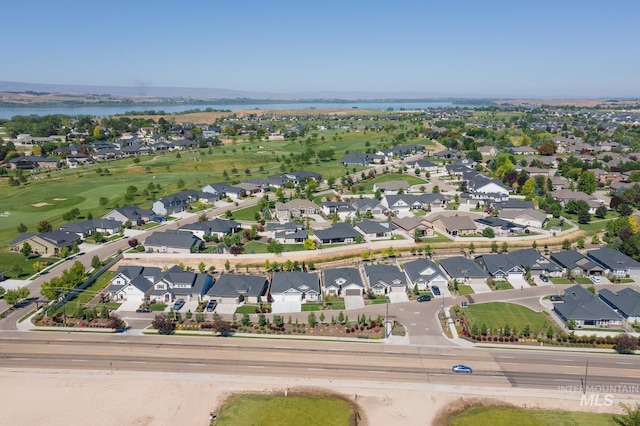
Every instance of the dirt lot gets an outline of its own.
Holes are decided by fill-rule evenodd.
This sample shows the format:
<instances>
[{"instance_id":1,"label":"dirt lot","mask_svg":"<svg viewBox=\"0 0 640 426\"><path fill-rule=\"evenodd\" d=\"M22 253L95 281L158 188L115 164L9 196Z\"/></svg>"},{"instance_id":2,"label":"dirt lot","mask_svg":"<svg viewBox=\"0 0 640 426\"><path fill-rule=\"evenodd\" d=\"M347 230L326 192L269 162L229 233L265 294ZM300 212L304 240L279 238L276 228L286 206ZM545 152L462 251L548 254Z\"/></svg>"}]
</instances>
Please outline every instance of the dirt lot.
<instances>
[{"instance_id":1,"label":"dirt lot","mask_svg":"<svg viewBox=\"0 0 640 426\"><path fill-rule=\"evenodd\" d=\"M1 369L0 377L3 384L0 388L0 398L9 410L4 410L0 424L95 425L209 425L209 413L214 412L230 394L240 392L284 392L288 387L293 394L297 390L336 393L354 400L363 411L361 425L422 425L437 424L438 412L460 407L467 400L484 399L528 408L571 409L580 410L578 395L557 399L544 398L544 392L507 389L473 389L441 385L437 389L425 384L405 384L381 382L360 382L323 379L298 379L255 376L224 376L205 374L140 373L120 371L49 370L43 371ZM589 410L603 412L612 408L597 407Z\"/></svg>"}]
</instances>

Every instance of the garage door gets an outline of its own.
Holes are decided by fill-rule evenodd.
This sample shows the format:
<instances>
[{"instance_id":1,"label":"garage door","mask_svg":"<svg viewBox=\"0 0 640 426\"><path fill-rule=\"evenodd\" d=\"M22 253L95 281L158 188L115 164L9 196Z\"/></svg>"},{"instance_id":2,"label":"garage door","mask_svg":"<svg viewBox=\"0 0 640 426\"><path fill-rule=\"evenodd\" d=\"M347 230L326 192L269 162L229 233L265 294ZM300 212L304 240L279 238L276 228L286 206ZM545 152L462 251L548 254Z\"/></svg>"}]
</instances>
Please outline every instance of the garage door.
<instances>
[{"instance_id":1,"label":"garage door","mask_svg":"<svg viewBox=\"0 0 640 426\"><path fill-rule=\"evenodd\" d=\"M508 279L521 279L523 278L523 274L519 273L509 273L508 275Z\"/></svg>"},{"instance_id":2,"label":"garage door","mask_svg":"<svg viewBox=\"0 0 640 426\"><path fill-rule=\"evenodd\" d=\"M391 287L391 291L394 292L404 292L406 291L404 286L393 286L395 287Z\"/></svg>"},{"instance_id":3,"label":"garage door","mask_svg":"<svg viewBox=\"0 0 640 426\"><path fill-rule=\"evenodd\" d=\"M292 302L300 301L300 295L298 294L283 294L275 297L278 300L289 302L291 301Z\"/></svg>"},{"instance_id":4,"label":"garage door","mask_svg":"<svg viewBox=\"0 0 640 426\"><path fill-rule=\"evenodd\" d=\"M345 292L345 296L358 296L362 294L360 289L346 289Z\"/></svg>"}]
</instances>

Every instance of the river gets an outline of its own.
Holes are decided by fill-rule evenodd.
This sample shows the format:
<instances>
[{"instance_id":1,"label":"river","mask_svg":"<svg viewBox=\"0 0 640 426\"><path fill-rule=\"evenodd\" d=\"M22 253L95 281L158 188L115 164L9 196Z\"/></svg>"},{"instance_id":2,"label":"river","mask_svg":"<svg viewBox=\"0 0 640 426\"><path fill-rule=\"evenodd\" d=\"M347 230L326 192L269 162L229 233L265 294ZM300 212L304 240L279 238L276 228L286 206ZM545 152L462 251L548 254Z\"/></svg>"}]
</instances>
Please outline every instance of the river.
<instances>
[{"instance_id":1,"label":"river","mask_svg":"<svg viewBox=\"0 0 640 426\"><path fill-rule=\"evenodd\" d=\"M167 113L178 113L190 110L199 109L203 111L207 108L215 110L229 110L234 111L241 110L310 109L352 108L376 110L420 110L451 107L474 108L480 105L455 104L451 102L420 101L410 102L395 102L391 101L371 102L354 101L352 102L307 102L260 104L232 104L198 104L160 105L92 106L88 105L71 107L67 106L45 107L0 107L0 118L9 119L17 115L37 115L41 116L59 114L71 116L86 115L97 117L105 117L124 113L128 111L163 111Z\"/></svg>"}]
</instances>

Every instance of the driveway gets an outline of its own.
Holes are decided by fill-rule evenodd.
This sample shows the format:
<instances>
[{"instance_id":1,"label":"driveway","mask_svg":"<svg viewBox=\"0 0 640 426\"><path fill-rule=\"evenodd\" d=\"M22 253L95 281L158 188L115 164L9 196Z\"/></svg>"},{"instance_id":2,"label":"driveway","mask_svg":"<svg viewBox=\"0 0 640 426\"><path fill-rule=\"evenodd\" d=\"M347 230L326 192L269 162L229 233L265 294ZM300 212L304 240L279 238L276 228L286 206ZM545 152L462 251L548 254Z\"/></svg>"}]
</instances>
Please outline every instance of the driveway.
<instances>
[{"instance_id":1,"label":"driveway","mask_svg":"<svg viewBox=\"0 0 640 426\"><path fill-rule=\"evenodd\" d=\"M404 292L391 292L386 295L389 297L390 303L396 303L409 302L408 295Z\"/></svg>"},{"instance_id":2,"label":"driveway","mask_svg":"<svg viewBox=\"0 0 640 426\"><path fill-rule=\"evenodd\" d=\"M510 277L509 282L513 287L515 289L525 288L529 288L531 287L527 281L523 278L515 278L511 279Z\"/></svg>"},{"instance_id":3,"label":"driveway","mask_svg":"<svg viewBox=\"0 0 640 426\"><path fill-rule=\"evenodd\" d=\"M278 301L276 300L271 305L272 309L272 313L276 314L283 313L292 313L301 312L301 301L281 301L283 300Z\"/></svg>"},{"instance_id":4,"label":"driveway","mask_svg":"<svg viewBox=\"0 0 640 426\"><path fill-rule=\"evenodd\" d=\"M365 304L364 305L364 300L362 296L344 296L345 310L353 310L357 309L364 308Z\"/></svg>"},{"instance_id":5,"label":"driveway","mask_svg":"<svg viewBox=\"0 0 640 426\"><path fill-rule=\"evenodd\" d=\"M545 281L544 281L538 276L534 276L533 278L536 285L537 286L549 286L554 284L549 280ZM514 287L515 289L515 286Z\"/></svg>"},{"instance_id":6,"label":"driveway","mask_svg":"<svg viewBox=\"0 0 640 426\"><path fill-rule=\"evenodd\" d=\"M469 285L473 290L475 294L483 293L487 293L491 292L491 289L487 284L483 283L478 283L476 284L469 284Z\"/></svg>"},{"instance_id":7,"label":"driveway","mask_svg":"<svg viewBox=\"0 0 640 426\"><path fill-rule=\"evenodd\" d=\"M130 301L123 301L122 303L117 310L117 312L134 312L140 307L141 303L138 301L132 300L128 300Z\"/></svg>"},{"instance_id":8,"label":"driveway","mask_svg":"<svg viewBox=\"0 0 640 426\"><path fill-rule=\"evenodd\" d=\"M221 315L226 314L231 314L235 313L235 312L238 307L238 305L231 303L218 303L216 307L215 312Z\"/></svg>"}]
</instances>

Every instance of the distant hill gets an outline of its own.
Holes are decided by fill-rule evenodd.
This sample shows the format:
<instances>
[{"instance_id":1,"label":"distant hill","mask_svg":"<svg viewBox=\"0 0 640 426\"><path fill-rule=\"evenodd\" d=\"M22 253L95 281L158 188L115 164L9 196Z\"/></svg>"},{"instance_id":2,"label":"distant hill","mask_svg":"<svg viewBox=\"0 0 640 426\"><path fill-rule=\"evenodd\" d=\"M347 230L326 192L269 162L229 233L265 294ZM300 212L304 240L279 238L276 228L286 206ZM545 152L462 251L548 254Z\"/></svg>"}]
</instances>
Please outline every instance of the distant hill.
<instances>
[{"instance_id":1,"label":"distant hill","mask_svg":"<svg viewBox=\"0 0 640 426\"><path fill-rule=\"evenodd\" d=\"M32 94L53 93L71 95L94 95L120 97L178 98L209 99L237 99L241 98L256 99L285 100L386 100L392 99L415 100L452 98L453 97L435 93L384 92L296 92L286 93L264 92L254 92L228 89L212 88L166 87L139 86L135 87L44 84L0 81L0 92L35 92ZM461 98L459 95L454 98Z\"/></svg>"}]
</instances>

